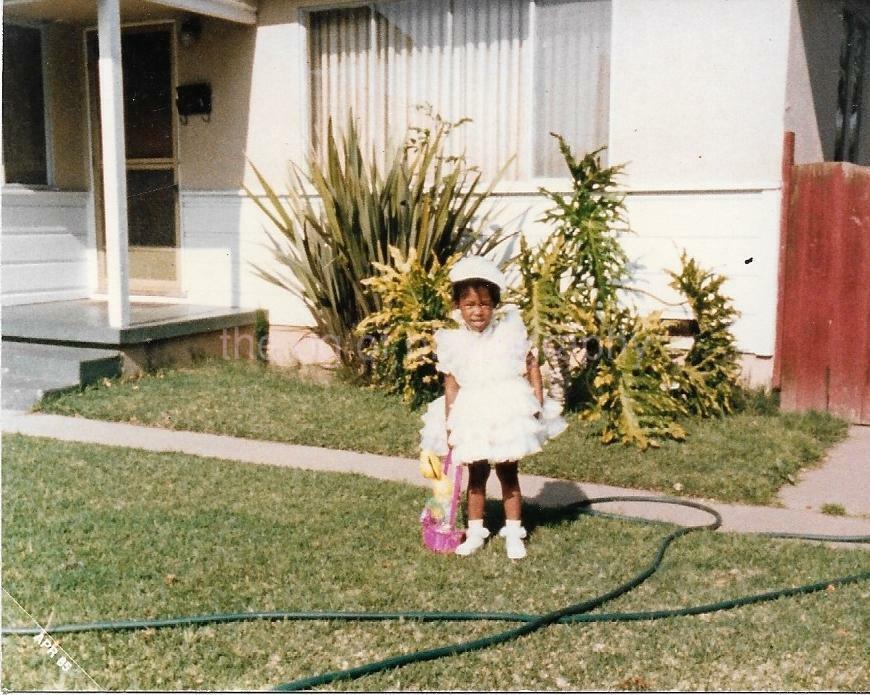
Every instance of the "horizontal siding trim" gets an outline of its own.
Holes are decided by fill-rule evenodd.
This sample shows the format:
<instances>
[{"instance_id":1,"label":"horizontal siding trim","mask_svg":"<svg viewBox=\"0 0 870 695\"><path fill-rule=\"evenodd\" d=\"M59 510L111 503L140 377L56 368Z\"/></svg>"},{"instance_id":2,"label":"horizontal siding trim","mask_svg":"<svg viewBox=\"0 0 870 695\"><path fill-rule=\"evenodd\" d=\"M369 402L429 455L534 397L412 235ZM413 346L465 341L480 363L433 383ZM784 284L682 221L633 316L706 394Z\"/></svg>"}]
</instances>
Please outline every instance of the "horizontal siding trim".
<instances>
[{"instance_id":1,"label":"horizontal siding trim","mask_svg":"<svg viewBox=\"0 0 870 695\"><path fill-rule=\"evenodd\" d=\"M2 300L4 304L18 304L30 301L47 301L87 297L91 289L91 256L88 212L90 197L89 192L36 190L5 185L2 189L3 223L2 262Z\"/></svg>"},{"instance_id":2,"label":"horizontal siding trim","mask_svg":"<svg viewBox=\"0 0 870 695\"><path fill-rule=\"evenodd\" d=\"M87 248L78 237L68 233L64 234L49 234L19 235L4 238L2 246L2 265L26 263L86 261Z\"/></svg>"},{"instance_id":3,"label":"horizontal siding trim","mask_svg":"<svg viewBox=\"0 0 870 695\"><path fill-rule=\"evenodd\" d=\"M78 288L86 289L88 285L88 277L86 265L82 262L74 262L64 263L51 262L47 263L26 263L4 266L2 284L4 289L10 288L11 293L41 291Z\"/></svg>"},{"instance_id":4,"label":"horizontal siding trim","mask_svg":"<svg viewBox=\"0 0 870 695\"><path fill-rule=\"evenodd\" d=\"M26 304L91 298L90 291L80 288L74 288L70 289L65 289L3 294L2 299L2 306L8 306Z\"/></svg>"},{"instance_id":5,"label":"horizontal siding trim","mask_svg":"<svg viewBox=\"0 0 870 695\"><path fill-rule=\"evenodd\" d=\"M14 187L4 186L2 190L2 202L4 208L11 206L34 207L78 207L85 208L88 204L90 197L90 193L86 191L45 191L26 189L19 189Z\"/></svg>"},{"instance_id":6,"label":"horizontal siding trim","mask_svg":"<svg viewBox=\"0 0 870 695\"><path fill-rule=\"evenodd\" d=\"M625 187L620 190L628 196L651 196L710 195L754 195L769 191L778 191L782 189L782 182L748 182L744 183L722 182L710 186L695 188L680 186L657 186L648 184L634 187ZM570 179L502 183L498 185L492 193L492 197L541 197L540 188L559 193L570 193L572 189ZM207 201L217 198L233 198L248 199L252 198L245 191L241 190L182 190L181 194L183 203L207 205ZM305 197L314 198L318 197L317 193L310 189L305 191ZM289 197L281 192L282 185L277 192L280 199L285 200ZM267 199L266 193L256 193L254 197L261 199ZM481 182L479 189L484 190L487 182Z\"/></svg>"},{"instance_id":7,"label":"horizontal siding trim","mask_svg":"<svg viewBox=\"0 0 870 695\"><path fill-rule=\"evenodd\" d=\"M55 236L69 234L74 234L67 227L61 226L8 227L4 226L3 231L4 237L25 236L30 239L40 235L47 236Z\"/></svg>"}]
</instances>

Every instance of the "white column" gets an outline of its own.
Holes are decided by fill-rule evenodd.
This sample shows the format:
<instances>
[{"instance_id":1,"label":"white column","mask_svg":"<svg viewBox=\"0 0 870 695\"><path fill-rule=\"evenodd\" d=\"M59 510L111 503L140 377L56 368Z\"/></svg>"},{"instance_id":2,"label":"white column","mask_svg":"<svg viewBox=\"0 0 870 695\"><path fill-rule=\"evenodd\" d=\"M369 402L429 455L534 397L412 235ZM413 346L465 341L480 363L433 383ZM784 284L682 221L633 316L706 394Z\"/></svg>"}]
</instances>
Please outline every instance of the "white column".
<instances>
[{"instance_id":1,"label":"white column","mask_svg":"<svg viewBox=\"0 0 870 695\"><path fill-rule=\"evenodd\" d=\"M100 95L100 116L101 120L107 280L109 324L113 327L123 327L129 325L130 317L129 294L126 164L121 49L120 14L119 0L98 0L99 75Z\"/></svg>"}]
</instances>

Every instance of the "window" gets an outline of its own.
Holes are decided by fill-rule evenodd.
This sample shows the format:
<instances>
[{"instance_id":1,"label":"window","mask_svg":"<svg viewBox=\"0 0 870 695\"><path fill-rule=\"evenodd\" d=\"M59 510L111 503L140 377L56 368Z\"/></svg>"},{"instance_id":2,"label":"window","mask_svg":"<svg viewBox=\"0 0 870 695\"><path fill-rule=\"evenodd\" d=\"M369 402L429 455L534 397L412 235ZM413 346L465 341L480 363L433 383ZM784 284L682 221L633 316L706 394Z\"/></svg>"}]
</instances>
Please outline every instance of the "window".
<instances>
[{"instance_id":1,"label":"window","mask_svg":"<svg viewBox=\"0 0 870 695\"><path fill-rule=\"evenodd\" d=\"M2 115L3 134L2 139L5 182L35 185L44 185L48 183L45 106L42 65L42 38L40 29L9 24L3 24Z\"/></svg>"},{"instance_id":2,"label":"window","mask_svg":"<svg viewBox=\"0 0 870 695\"><path fill-rule=\"evenodd\" d=\"M361 133L382 152L395 143L420 117L415 106L427 103L448 120L473 119L451 136L453 151L462 151L490 177L511 159L504 177L512 180L566 175L551 131L562 133L579 153L607 144L611 0L396 0L340 9L313 11L309 14L309 56L311 99L311 136L315 152L321 149L330 116L338 127L344 123L352 107Z\"/></svg>"},{"instance_id":3,"label":"window","mask_svg":"<svg viewBox=\"0 0 870 695\"><path fill-rule=\"evenodd\" d=\"M834 160L859 163L859 157L865 160L870 154L859 152L862 138L862 111L867 110L870 96L867 92L867 83L870 78L870 52L868 52L868 34L870 34L870 24L856 13L845 11L845 39L841 50L835 149Z\"/></svg>"}]
</instances>

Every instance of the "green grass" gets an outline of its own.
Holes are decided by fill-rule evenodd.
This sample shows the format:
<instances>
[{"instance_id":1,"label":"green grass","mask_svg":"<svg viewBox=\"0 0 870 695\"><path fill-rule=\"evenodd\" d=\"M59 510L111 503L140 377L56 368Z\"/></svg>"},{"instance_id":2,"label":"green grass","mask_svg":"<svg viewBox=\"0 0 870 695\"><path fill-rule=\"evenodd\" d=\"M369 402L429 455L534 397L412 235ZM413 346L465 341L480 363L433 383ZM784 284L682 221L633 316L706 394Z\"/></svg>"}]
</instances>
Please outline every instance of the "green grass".
<instances>
[{"instance_id":1,"label":"green grass","mask_svg":"<svg viewBox=\"0 0 870 695\"><path fill-rule=\"evenodd\" d=\"M843 438L846 431L845 423L825 413L785 413L773 415L742 413L724 418L691 421L685 424L690 436L683 442L663 441L661 448L644 452L620 445L603 447L590 430L581 423L573 423L570 429L549 443L544 451L524 462L522 470L535 474L650 489L677 496L700 496L728 502L772 504L780 487L793 483L798 471L819 461L829 446Z\"/></svg>"},{"instance_id":2,"label":"green grass","mask_svg":"<svg viewBox=\"0 0 870 695\"><path fill-rule=\"evenodd\" d=\"M130 381L110 381L44 401L41 409L47 412L383 454L416 457L421 413L409 411L397 398L337 380L330 383L320 383L256 364L209 362L197 368L167 371ZM592 427L569 414L570 429L548 444L543 452L522 462L524 472L567 479L650 489L673 495L709 497L723 501L769 504L775 500L777 489L793 481L796 472L819 461L828 447L845 436L846 423L825 413L781 414L764 402L748 404L742 413L729 417L685 422L689 435L685 443L665 442L660 449L643 452L622 445L602 446Z\"/></svg>"},{"instance_id":3,"label":"green grass","mask_svg":"<svg viewBox=\"0 0 870 695\"><path fill-rule=\"evenodd\" d=\"M268 440L393 455L412 455L418 440L419 414L411 412L396 398L338 380L328 383L299 377L291 371L268 368L262 364L229 361L204 363L198 367L163 371L131 380L105 380L80 391L69 392L44 400L38 409L55 413Z\"/></svg>"},{"instance_id":4,"label":"green grass","mask_svg":"<svg viewBox=\"0 0 870 695\"><path fill-rule=\"evenodd\" d=\"M821 513L834 516L846 516L846 510L844 506L838 503L824 503L821 508Z\"/></svg>"},{"instance_id":5,"label":"green grass","mask_svg":"<svg viewBox=\"0 0 870 695\"><path fill-rule=\"evenodd\" d=\"M425 493L421 489L344 474L317 473L187 456L61 442L15 435L3 439L3 625L25 625L256 610L477 610L543 612L603 593L645 567L669 527L528 508L529 557L520 563L508 562L498 539L470 559L436 556L421 549L417 518ZM554 626L510 644L338 684L339 689L540 690L558 689L753 690L866 690L870 685L866 612L870 589L866 582L819 593L703 616L639 623ZM191 628L58 635L61 646L88 675L76 669L65 677L29 637L3 637L3 687L11 689L184 689L260 689L308 675L499 631L505 624L260 622ZM853 574L870 568L866 551L700 531L676 542L660 571L637 590L605 607L608 611L671 608Z\"/></svg>"}]
</instances>

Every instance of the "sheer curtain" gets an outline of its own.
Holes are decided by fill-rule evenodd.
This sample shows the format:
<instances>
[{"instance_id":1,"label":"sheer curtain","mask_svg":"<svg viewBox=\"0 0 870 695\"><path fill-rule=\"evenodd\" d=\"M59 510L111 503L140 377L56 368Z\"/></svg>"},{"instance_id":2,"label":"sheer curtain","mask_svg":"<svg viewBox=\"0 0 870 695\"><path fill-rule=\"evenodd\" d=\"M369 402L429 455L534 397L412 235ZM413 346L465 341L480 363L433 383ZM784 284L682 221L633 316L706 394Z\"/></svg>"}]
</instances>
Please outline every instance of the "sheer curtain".
<instances>
[{"instance_id":1,"label":"sheer curtain","mask_svg":"<svg viewBox=\"0 0 870 695\"><path fill-rule=\"evenodd\" d=\"M332 117L335 128L343 129L346 122L348 111L352 109L363 137L372 140L374 135L368 127L368 121L360 121L360 117L366 114L373 91L373 79L368 66L374 65L371 46L370 10L365 7L316 12L311 15L309 37L311 132L312 145L315 151L320 152L326 140L328 118Z\"/></svg>"},{"instance_id":2,"label":"sheer curtain","mask_svg":"<svg viewBox=\"0 0 870 695\"><path fill-rule=\"evenodd\" d=\"M430 103L434 110L449 120L456 117L452 109L451 86L453 77L450 44L451 21L449 0L422 2L415 0L400 0L396 2L376 2L372 8L376 39L375 89L370 102L373 108L370 114L379 130L380 142L397 146L409 125L421 125L425 119L416 106Z\"/></svg>"},{"instance_id":3,"label":"sheer curtain","mask_svg":"<svg viewBox=\"0 0 870 695\"><path fill-rule=\"evenodd\" d=\"M359 7L310 12L309 41L312 145L320 152L330 115L336 125L344 126L348 108L353 108L359 130L378 151L385 152L400 141L408 126L424 121L416 106L427 103L448 120L473 119L450 136L452 151L462 152L490 178L510 160L505 179L523 179L564 174L557 167L559 156L547 132L556 128L580 150L606 143L610 0L397 0L372 3ZM556 152L555 158L546 155L545 149Z\"/></svg>"},{"instance_id":4,"label":"sheer curtain","mask_svg":"<svg viewBox=\"0 0 870 695\"><path fill-rule=\"evenodd\" d=\"M534 80L535 106L533 127L534 139L534 175L547 177L566 175L565 163L550 132L557 132L565 137L577 155L608 144L608 121L611 0L537 0L535 8L535 59Z\"/></svg>"}]
</instances>

